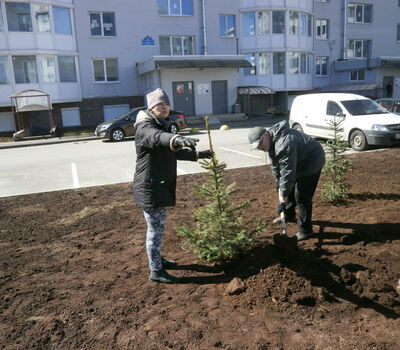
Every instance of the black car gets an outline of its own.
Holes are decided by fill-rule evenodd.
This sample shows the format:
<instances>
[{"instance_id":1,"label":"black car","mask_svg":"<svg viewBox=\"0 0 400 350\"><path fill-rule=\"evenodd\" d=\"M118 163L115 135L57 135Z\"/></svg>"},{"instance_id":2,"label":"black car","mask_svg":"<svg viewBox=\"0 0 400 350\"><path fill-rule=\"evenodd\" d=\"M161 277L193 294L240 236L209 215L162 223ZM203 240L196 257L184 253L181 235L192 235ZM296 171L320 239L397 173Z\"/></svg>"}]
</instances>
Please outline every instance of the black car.
<instances>
[{"instance_id":1,"label":"black car","mask_svg":"<svg viewBox=\"0 0 400 350\"><path fill-rule=\"evenodd\" d=\"M95 135L101 138L108 139L112 141L122 141L126 137L134 136L136 131L134 125L136 121L137 114L142 110L146 110L146 107L138 107L129 110L118 117L114 119L104 122L98 125L95 130ZM169 116L167 119L170 123L168 131L172 133L176 133L181 130L187 126L185 117L183 113L170 110Z\"/></svg>"}]
</instances>

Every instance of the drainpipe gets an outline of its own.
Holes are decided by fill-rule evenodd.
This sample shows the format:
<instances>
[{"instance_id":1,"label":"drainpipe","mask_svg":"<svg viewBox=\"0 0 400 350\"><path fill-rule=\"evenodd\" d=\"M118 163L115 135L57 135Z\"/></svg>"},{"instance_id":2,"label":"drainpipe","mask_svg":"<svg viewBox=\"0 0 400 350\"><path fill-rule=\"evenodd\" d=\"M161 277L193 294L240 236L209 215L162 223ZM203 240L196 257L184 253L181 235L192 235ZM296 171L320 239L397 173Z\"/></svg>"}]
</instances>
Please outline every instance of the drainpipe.
<instances>
[{"instance_id":1,"label":"drainpipe","mask_svg":"<svg viewBox=\"0 0 400 350\"><path fill-rule=\"evenodd\" d=\"M202 0L202 23L203 41L203 55L207 55L207 39L206 26L206 22L205 5L205 1L207 0Z\"/></svg>"},{"instance_id":2,"label":"drainpipe","mask_svg":"<svg viewBox=\"0 0 400 350\"><path fill-rule=\"evenodd\" d=\"M348 11L347 0L343 0L343 7L344 5L343 12L343 50L342 57L343 59L347 59L347 15Z\"/></svg>"}]
</instances>

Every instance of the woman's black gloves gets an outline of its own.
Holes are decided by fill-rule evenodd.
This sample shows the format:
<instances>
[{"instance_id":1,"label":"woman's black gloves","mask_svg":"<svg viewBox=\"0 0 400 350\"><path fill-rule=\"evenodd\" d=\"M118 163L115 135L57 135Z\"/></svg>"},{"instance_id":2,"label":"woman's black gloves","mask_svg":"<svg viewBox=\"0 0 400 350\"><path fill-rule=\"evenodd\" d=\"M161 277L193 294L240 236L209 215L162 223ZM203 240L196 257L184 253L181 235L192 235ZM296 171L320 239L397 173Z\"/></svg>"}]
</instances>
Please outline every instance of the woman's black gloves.
<instances>
[{"instance_id":1,"label":"woman's black gloves","mask_svg":"<svg viewBox=\"0 0 400 350\"><path fill-rule=\"evenodd\" d=\"M177 146L192 148L190 149L195 150L195 148L198 141L199 143L199 139L193 138L191 138L180 136L176 138L175 139L174 141Z\"/></svg>"},{"instance_id":2,"label":"woman's black gloves","mask_svg":"<svg viewBox=\"0 0 400 350\"><path fill-rule=\"evenodd\" d=\"M198 159L202 159L206 158L211 159L213 155L213 154L214 153L209 150L204 150L206 151L201 151L197 152L198 158Z\"/></svg>"}]
</instances>

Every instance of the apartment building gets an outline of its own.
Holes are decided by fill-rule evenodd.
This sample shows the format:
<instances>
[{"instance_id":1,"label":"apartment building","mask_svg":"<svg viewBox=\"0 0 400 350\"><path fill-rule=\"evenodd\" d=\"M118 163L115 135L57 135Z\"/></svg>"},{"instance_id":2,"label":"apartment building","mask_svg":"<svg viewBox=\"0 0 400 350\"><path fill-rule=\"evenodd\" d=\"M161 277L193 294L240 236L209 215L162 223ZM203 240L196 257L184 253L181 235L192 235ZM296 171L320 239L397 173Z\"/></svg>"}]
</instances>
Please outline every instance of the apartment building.
<instances>
[{"instance_id":1,"label":"apartment building","mask_svg":"<svg viewBox=\"0 0 400 350\"><path fill-rule=\"evenodd\" d=\"M74 21L73 0L34 1L6 1L0 0L0 132L12 131L29 126L29 133L33 135L47 133L55 123L62 123L66 126L80 123L78 111L68 108L82 99L78 61L78 54ZM14 96L15 107L19 110L18 119L11 108L10 96ZM51 98L52 108L49 112L46 94Z\"/></svg>"},{"instance_id":2,"label":"apartment building","mask_svg":"<svg viewBox=\"0 0 400 350\"><path fill-rule=\"evenodd\" d=\"M320 91L344 91L360 93L372 97L386 96L386 83L392 82L394 96L400 97L400 0L153 0L149 1L131 0L50 0L46 1L0 0L0 134L16 127L10 106L10 96L31 88L50 94L55 122L65 127L93 126L144 102L143 95L157 87L162 87L170 94L172 107L183 111L188 115L220 114L231 113L235 102L245 103L246 99L238 95L238 87L259 87L249 91L253 113L287 112L296 94ZM34 120L44 120L34 116L45 112L31 111Z\"/></svg>"}]
</instances>

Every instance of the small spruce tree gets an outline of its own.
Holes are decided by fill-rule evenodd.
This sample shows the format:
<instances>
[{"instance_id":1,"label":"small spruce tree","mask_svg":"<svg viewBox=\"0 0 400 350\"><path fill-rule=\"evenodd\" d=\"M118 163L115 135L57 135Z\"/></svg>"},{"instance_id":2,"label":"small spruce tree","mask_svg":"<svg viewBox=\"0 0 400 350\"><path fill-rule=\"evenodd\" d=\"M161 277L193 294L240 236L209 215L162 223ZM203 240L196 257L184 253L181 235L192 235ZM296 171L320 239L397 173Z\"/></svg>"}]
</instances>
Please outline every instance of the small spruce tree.
<instances>
[{"instance_id":1,"label":"small spruce tree","mask_svg":"<svg viewBox=\"0 0 400 350\"><path fill-rule=\"evenodd\" d=\"M252 219L247 221L243 219L243 211L251 206L252 199L236 206L231 203L229 197L238 191L233 188L237 185L235 182L227 186L223 182L223 177L226 164L217 160L214 154L211 160L201 160L201 167L207 170L206 175L208 179L203 185L195 185L195 192L199 195L207 202L203 207L194 210L194 214L197 219L196 227L190 227L186 224L175 228L179 236L184 237L184 243L187 248L195 253L202 259L211 262L224 262L236 257L249 248L254 244L254 236L265 229L265 224ZM210 133L208 115L206 118L206 124L209 140L210 150L213 151Z\"/></svg>"},{"instance_id":2,"label":"small spruce tree","mask_svg":"<svg viewBox=\"0 0 400 350\"><path fill-rule=\"evenodd\" d=\"M343 129L342 125L343 119L343 115L338 115L328 122L333 131L333 139L327 140L325 144L328 155L326 163L322 171L327 180L323 183L322 196L330 202L337 202L345 200L348 196L348 191L350 186L345 179L347 172L352 171L353 167L352 166L353 162L350 160L343 154L347 148L347 142L344 141L341 135Z\"/></svg>"}]
</instances>

